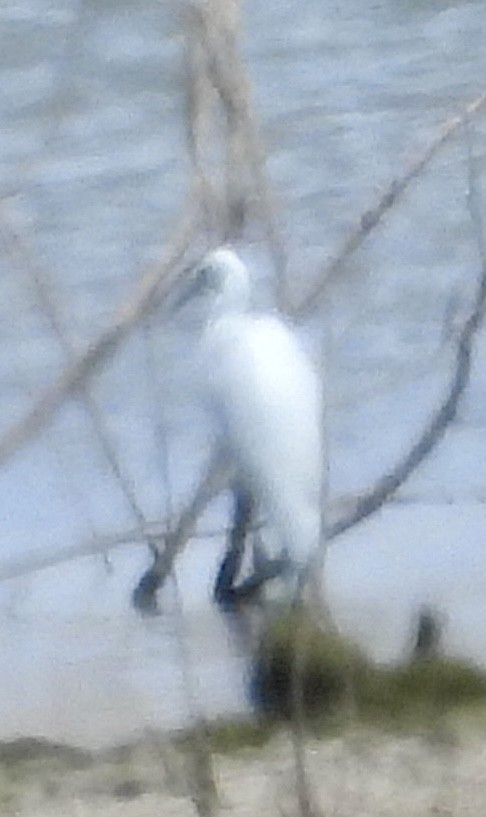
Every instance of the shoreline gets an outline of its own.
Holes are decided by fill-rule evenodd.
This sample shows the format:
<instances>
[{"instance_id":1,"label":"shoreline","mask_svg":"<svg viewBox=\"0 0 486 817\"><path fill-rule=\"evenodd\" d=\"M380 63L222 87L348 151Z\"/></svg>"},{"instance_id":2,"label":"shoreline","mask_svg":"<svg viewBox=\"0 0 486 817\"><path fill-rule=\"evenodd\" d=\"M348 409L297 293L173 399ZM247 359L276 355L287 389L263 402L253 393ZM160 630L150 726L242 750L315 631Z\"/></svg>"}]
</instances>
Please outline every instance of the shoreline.
<instances>
[{"instance_id":1,"label":"shoreline","mask_svg":"<svg viewBox=\"0 0 486 817\"><path fill-rule=\"evenodd\" d=\"M453 711L425 728L418 723L389 726L347 718L329 722L327 731L319 736L307 736L305 744L306 763L315 802L324 814L407 817L479 815L486 811L486 784L483 773L486 757L486 706ZM193 730L176 730L169 733L147 729L143 734L107 748L94 751L32 737L0 742L0 812L18 817L67 817L71 815L146 817L160 812L165 817L187 817L194 813L193 791L189 778ZM251 718L212 721L207 725L211 752L209 763L217 792L218 809L233 817L249 817L261 813L269 817L296 813L293 757L288 728L281 724L266 730Z\"/></svg>"}]
</instances>

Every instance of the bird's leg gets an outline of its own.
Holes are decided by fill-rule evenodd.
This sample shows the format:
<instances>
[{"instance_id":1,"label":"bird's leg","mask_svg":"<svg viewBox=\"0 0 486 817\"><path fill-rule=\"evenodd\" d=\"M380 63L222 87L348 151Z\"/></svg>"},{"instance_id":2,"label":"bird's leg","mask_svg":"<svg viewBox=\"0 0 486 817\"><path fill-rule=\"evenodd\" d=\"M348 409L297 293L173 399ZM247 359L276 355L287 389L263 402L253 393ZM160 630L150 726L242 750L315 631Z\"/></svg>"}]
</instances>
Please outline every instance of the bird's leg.
<instances>
[{"instance_id":1,"label":"bird's leg","mask_svg":"<svg viewBox=\"0 0 486 817\"><path fill-rule=\"evenodd\" d=\"M149 541L148 545L152 558L152 565L143 575L132 594L132 600L135 607L140 612L145 615L158 615L159 611L157 605L156 593L160 585L158 578L154 570L156 564L159 557L159 552L155 543Z\"/></svg>"},{"instance_id":2,"label":"bird's leg","mask_svg":"<svg viewBox=\"0 0 486 817\"><path fill-rule=\"evenodd\" d=\"M253 515L253 500L249 493L238 487L234 492L235 505L232 528L231 529L229 546L217 575L214 591L214 599L221 607L231 609L236 605L241 595L235 583L243 560L246 538Z\"/></svg>"},{"instance_id":3,"label":"bird's leg","mask_svg":"<svg viewBox=\"0 0 486 817\"><path fill-rule=\"evenodd\" d=\"M253 570L256 575L260 575L265 569L268 562L268 556L261 537L257 531L253 540Z\"/></svg>"},{"instance_id":4,"label":"bird's leg","mask_svg":"<svg viewBox=\"0 0 486 817\"><path fill-rule=\"evenodd\" d=\"M259 539L253 543L253 572L241 582L237 584L237 579L242 565L248 533L255 516L255 502L249 492L238 487L234 490L235 506L233 524L230 533L230 543L217 575L214 591L214 598L217 604L227 610L233 610L242 603L253 600L257 597L262 587L271 580L285 575L289 569L290 561L286 552L272 558L268 556L262 543Z\"/></svg>"},{"instance_id":5,"label":"bird's leg","mask_svg":"<svg viewBox=\"0 0 486 817\"><path fill-rule=\"evenodd\" d=\"M271 579L285 572L290 566L290 557L287 549L278 547L278 543L269 543L268 538L262 539L259 528L257 529L253 539L253 570L256 577L261 576L267 579ZM268 529L266 533L268 537Z\"/></svg>"}]
</instances>

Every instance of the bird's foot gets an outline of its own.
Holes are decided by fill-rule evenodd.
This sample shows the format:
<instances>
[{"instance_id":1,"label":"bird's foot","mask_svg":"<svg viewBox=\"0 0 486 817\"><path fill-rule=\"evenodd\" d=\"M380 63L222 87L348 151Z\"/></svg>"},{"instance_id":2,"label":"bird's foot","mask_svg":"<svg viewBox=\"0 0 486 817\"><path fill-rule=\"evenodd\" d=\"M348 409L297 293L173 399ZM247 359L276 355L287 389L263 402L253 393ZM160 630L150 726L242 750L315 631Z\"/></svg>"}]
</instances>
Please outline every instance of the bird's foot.
<instances>
[{"instance_id":1,"label":"bird's foot","mask_svg":"<svg viewBox=\"0 0 486 817\"><path fill-rule=\"evenodd\" d=\"M266 597L266 589L269 584L274 584L279 578L285 582L284 578L290 569L290 562L287 556L283 555L277 558L269 558L260 554L258 560L258 567L245 579L237 585L231 583L224 587L220 583L215 594L215 599L221 608L226 611L234 611L244 604L259 601L262 596Z\"/></svg>"},{"instance_id":2,"label":"bird's foot","mask_svg":"<svg viewBox=\"0 0 486 817\"><path fill-rule=\"evenodd\" d=\"M132 594L132 603L134 608L141 614L145 616L159 616L160 612L157 601L157 591L159 588L159 577L151 567L149 570L144 573Z\"/></svg>"}]
</instances>

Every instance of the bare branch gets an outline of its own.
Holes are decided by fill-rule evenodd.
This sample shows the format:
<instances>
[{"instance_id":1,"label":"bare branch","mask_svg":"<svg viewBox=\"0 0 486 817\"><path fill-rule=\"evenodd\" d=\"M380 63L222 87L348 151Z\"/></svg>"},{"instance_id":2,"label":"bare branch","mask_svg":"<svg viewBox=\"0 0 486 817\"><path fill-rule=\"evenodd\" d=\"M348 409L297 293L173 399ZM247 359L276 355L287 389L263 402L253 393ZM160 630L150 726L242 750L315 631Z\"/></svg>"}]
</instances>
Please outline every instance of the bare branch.
<instances>
[{"instance_id":1,"label":"bare branch","mask_svg":"<svg viewBox=\"0 0 486 817\"><path fill-rule=\"evenodd\" d=\"M209 163L205 161L205 156L209 152L211 135L211 121L214 116L214 106L216 96L208 75L207 55L204 43L200 7L191 6L188 10L186 28L185 51L187 94L186 92L187 110L186 116L188 149L193 169L193 195L200 200L204 224L208 233L220 241L221 221L224 221L223 202L217 188L217 180L211 177Z\"/></svg>"},{"instance_id":2,"label":"bare branch","mask_svg":"<svg viewBox=\"0 0 486 817\"><path fill-rule=\"evenodd\" d=\"M450 385L440 407L436 409L423 432L412 448L388 474L379 479L375 485L358 499L349 511L349 500L345 503L347 508L328 529L328 539L335 538L375 512L383 505L421 463L443 436L447 427L454 418L460 398L468 382L470 371L470 360L473 341L483 313L486 282L486 270L483 265L481 280L473 309L458 335L454 369ZM198 516L214 496L229 483L224 464L220 461L217 469L213 463L209 471L209 475L200 487L193 500L182 515L178 525L164 551L160 556L155 575L156 586L161 586L170 571L175 557L182 548L195 523ZM0 455L3 450L0 442Z\"/></svg>"},{"instance_id":3,"label":"bare branch","mask_svg":"<svg viewBox=\"0 0 486 817\"><path fill-rule=\"evenodd\" d=\"M156 294L164 298L179 275L175 267L187 250L194 232L195 218L192 211L182 222L166 254L166 260L148 270L134 292L115 317L112 323L88 349L76 356L74 362L32 408L30 412L0 438L0 462L4 462L38 432L48 424L63 401L82 388L88 380L114 352L130 330L139 323L152 307ZM212 9L211 20L216 20L221 30L208 29L207 46L210 57L210 75L225 107L234 151L238 150L237 141L243 132L251 159L250 164L258 185L265 186L263 158L253 125L248 93L248 83L241 67L236 44L235 3L222 5L220 0L211 0L207 7ZM434 414L421 437L392 473L379 480L375 487L359 499L354 509L336 522L328 534L334 537L378 509L412 472L439 440L455 414L458 402L469 378L471 345L478 325L484 296L478 293L477 308L466 322L458 344L455 369L450 387L442 405ZM362 216L360 225L349 238L341 252L326 268L313 289L293 312L299 317L304 317L316 308L325 286L338 272L345 260L356 250L446 141L454 134L465 117L459 117L445 124L440 135L399 180L395 180L376 205ZM183 514L175 531L169 538L163 552L159 555L155 575L156 581L161 585L170 570L174 559L192 530L198 515L214 495L229 482L225 463L216 457L193 500ZM485 103L484 95L467 107L466 116L473 116ZM261 188L259 197L262 202L268 202L268 189Z\"/></svg>"},{"instance_id":4,"label":"bare branch","mask_svg":"<svg viewBox=\"0 0 486 817\"><path fill-rule=\"evenodd\" d=\"M295 772L295 785L300 817L319 817L312 792L306 760L305 731L306 724L305 709L305 696L304 692L306 668L308 664L309 654L309 623L304 616L305 608L302 593L303 588L300 587L295 601L293 613L295 620L294 626L295 630L291 643L290 666L290 683L291 705L290 734Z\"/></svg>"},{"instance_id":5,"label":"bare branch","mask_svg":"<svg viewBox=\"0 0 486 817\"><path fill-rule=\"evenodd\" d=\"M276 300L283 309L287 307L287 299L285 273L287 262L283 238L278 226L272 194L266 177L264 151L256 128L249 81L240 55L238 3L233 0L208 0L193 10L197 19L197 31L205 51L205 70L222 103L227 126L226 173L226 198L227 240L238 236L244 227L254 201L256 202L274 264L277 287Z\"/></svg>"},{"instance_id":6,"label":"bare branch","mask_svg":"<svg viewBox=\"0 0 486 817\"><path fill-rule=\"evenodd\" d=\"M127 530L101 535L94 535L81 543L69 547L59 546L48 551L43 547L27 557L8 561L0 570L0 582L22 577L36 572L81 558L94 555L106 554L112 550L122 547L143 544L149 541L153 543L160 543L161 549L165 542L170 519L165 518L147 521L143 529L138 526ZM225 539L228 534L228 529L221 527L193 531L188 538L207 539ZM251 532L260 530L264 523L257 523L251 527Z\"/></svg>"},{"instance_id":7,"label":"bare branch","mask_svg":"<svg viewBox=\"0 0 486 817\"><path fill-rule=\"evenodd\" d=\"M46 272L40 269L33 252L12 223L6 217L7 206L4 202L2 209L4 217L4 224L8 230L9 247L21 268L28 276L34 287L39 303L60 346L64 353L67 366L73 366L76 354L76 350L70 340L62 317L52 295ZM102 413L86 383L81 383L78 391L80 399L90 418L103 455L130 508L141 531L146 528L146 520L138 501L134 486L129 476L125 474L111 440L108 428Z\"/></svg>"},{"instance_id":8,"label":"bare branch","mask_svg":"<svg viewBox=\"0 0 486 817\"><path fill-rule=\"evenodd\" d=\"M176 635L182 672L182 681L190 718L191 732L191 741L186 760L188 771L188 783L194 805L199 817L212 817L216 810L218 799L218 794L213 771L212 755L208 743L205 720L199 705L187 630L185 622L182 599L175 571L172 576L174 590Z\"/></svg>"},{"instance_id":9,"label":"bare branch","mask_svg":"<svg viewBox=\"0 0 486 817\"><path fill-rule=\"evenodd\" d=\"M133 594L134 605L142 611L153 609L153 601L155 594L164 584L171 572L175 558L185 545L193 530L197 520L212 499L228 486L232 473L231 469L222 452L218 450L212 457L205 476L200 483L191 502L182 512L177 522L175 529L166 536L164 549L159 549L153 565L142 577Z\"/></svg>"},{"instance_id":10,"label":"bare branch","mask_svg":"<svg viewBox=\"0 0 486 817\"><path fill-rule=\"evenodd\" d=\"M453 137L461 126L470 118L481 111L486 101L486 94L483 94L467 106L463 114L448 121L441 127L439 135L407 169L400 177L392 182L379 199L378 203L363 213L360 219L360 223L348 237L344 245L335 258L329 262L325 263L316 281L304 298L294 309L290 310L295 318L302 319L315 312L322 299L325 289L340 272L345 262L364 242L369 235L379 224L387 212L393 207L409 186L420 174L444 145Z\"/></svg>"},{"instance_id":11,"label":"bare branch","mask_svg":"<svg viewBox=\"0 0 486 817\"><path fill-rule=\"evenodd\" d=\"M181 276L181 271L176 266L188 250L194 233L195 221L195 214L190 210L181 220L175 235L165 254L164 260L156 263L146 271L129 297L118 311L109 327L84 351L77 354L72 365L62 373L55 384L46 391L25 416L11 426L0 438L0 463L4 463L22 448L30 440L51 422L56 412L65 400L73 395L111 357L128 334L149 312L154 306L156 299L160 302L168 295L172 287Z\"/></svg>"},{"instance_id":12,"label":"bare branch","mask_svg":"<svg viewBox=\"0 0 486 817\"><path fill-rule=\"evenodd\" d=\"M423 432L411 448L390 472L379 479L371 489L358 499L354 509L332 525L329 531L330 539L338 536L378 510L418 467L439 442L456 415L460 400L469 382L471 367L471 360L474 341L483 319L486 301L486 246L481 208L470 148L468 154L468 192L467 201L475 240L481 265L481 269L474 302L458 336L451 379L442 403L433 413Z\"/></svg>"},{"instance_id":13,"label":"bare branch","mask_svg":"<svg viewBox=\"0 0 486 817\"><path fill-rule=\"evenodd\" d=\"M482 263L482 271L474 306L458 335L454 366L449 387L441 404L433 413L420 437L406 454L388 473L381 477L371 489L358 498L353 507L327 529L328 540L336 537L377 511L398 489L416 469L439 442L456 414L459 401L469 381L471 352L474 338L484 310L484 303L486 296L486 266ZM436 140L426 153L403 178L399 186L401 191L420 171L436 152L438 148L459 126L465 117L459 117L444 127L440 140ZM153 577L157 589L162 586L169 572L174 558L185 543L184 535L168 543L167 554L161 554L159 567ZM476 111L486 100L486 96L482 96L467 108L469 113ZM215 495L215 491L204 492L205 501L202 507ZM192 513L195 508L193 503L187 510L191 523L188 529L192 528L193 521ZM374 210L377 223L385 209L380 212ZM222 474L217 472L218 480Z\"/></svg>"}]
</instances>

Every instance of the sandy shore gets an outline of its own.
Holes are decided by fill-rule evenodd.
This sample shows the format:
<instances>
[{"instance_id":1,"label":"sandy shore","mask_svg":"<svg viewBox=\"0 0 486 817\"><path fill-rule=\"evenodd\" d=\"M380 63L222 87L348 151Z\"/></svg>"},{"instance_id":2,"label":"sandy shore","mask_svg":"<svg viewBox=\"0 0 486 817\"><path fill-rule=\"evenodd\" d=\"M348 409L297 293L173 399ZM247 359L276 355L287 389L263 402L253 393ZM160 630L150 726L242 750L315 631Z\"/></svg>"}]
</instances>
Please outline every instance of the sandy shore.
<instances>
[{"instance_id":1,"label":"sandy shore","mask_svg":"<svg viewBox=\"0 0 486 817\"><path fill-rule=\"evenodd\" d=\"M311 740L307 743L307 765L315 803L321 814L337 817L418 817L443 815L449 817L486 814L486 738L478 734L462 737L451 731L437 730L426 735L388 735L361 726L335 738ZM13 743L0 744L0 814L21 817L112 817L155 817L188 817L195 813L188 781L188 751L177 747L170 738L153 735L126 745L93 754L82 750L24 739ZM291 746L286 731L281 731L261 748L244 748L230 754L213 754L213 772L217 790L217 813L238 817L297 815Z\"/></svg>"}]
</instances>

